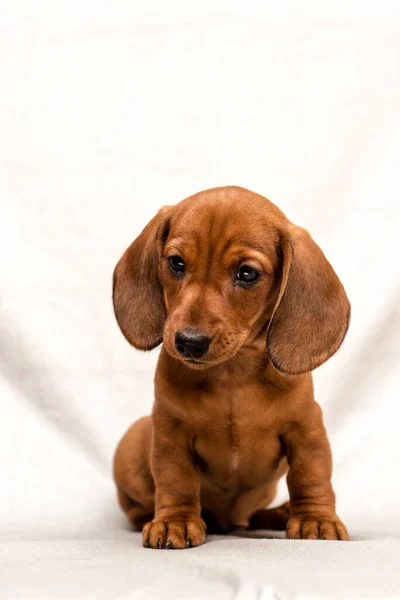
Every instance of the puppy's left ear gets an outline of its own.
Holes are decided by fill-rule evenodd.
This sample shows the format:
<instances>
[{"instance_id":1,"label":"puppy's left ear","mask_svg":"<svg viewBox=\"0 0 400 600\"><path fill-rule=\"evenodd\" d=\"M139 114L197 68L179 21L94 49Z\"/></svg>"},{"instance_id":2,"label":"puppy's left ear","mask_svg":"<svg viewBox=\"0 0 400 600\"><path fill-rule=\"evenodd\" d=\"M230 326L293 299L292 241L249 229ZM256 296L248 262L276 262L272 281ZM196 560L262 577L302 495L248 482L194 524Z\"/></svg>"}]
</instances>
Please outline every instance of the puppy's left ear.
<instances>
[{"instance_id":1,"label":"puppy's left ear","mask_svg":"<svg viewBox=\"0 0 400 600\"><path fill-rule=\"evenodd\" d=\"M284 373L295 375L311 371L326 361L338 350L346 334L350 317L350 305L344 289L337 275L319 247L305 230L291 224L281 235L282 271L281 287L267 333L267 353L274 367Z\"/></svg>"},{"instance_id":2,"label":"puppy's left ear","mask_svg":"<svg viewBox=\"0 0 400 600\"><path fill-rule=\"evenodd\" d=\"M142 350L150 350L161 344L163 337L163 330L166 314L163 292L159 277L159 262L163 244L168 236L169 224L173 207L166 206L159 211L125 252L117 264L113 277L113 301L115 315L119 326L126 339L136 348Z\"/></svg>"}]
</instances>

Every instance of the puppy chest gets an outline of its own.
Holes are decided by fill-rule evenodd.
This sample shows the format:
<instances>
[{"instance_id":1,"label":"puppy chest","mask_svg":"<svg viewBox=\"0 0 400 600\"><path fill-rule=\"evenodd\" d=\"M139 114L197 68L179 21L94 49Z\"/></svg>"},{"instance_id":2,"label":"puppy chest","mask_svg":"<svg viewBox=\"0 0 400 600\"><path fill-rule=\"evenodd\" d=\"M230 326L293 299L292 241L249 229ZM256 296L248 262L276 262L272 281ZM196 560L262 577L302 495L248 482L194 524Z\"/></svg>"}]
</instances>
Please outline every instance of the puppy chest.
<instances>
[{"instance_id":1,"label":"puppy chest","mask_svg":"<svg viewBox=\"0 0 400 600\"><path fill-rule=\"evenodd\" d=\"M228 414L221 420L209 420L197 433L193 438L192 451L193 460L202 477L211 481L222 488L252 487L266 480L276 469L283 454L278 432L273 428L268 429L255 420L251 421L244 419L232 414Z\"/></svg>"}]
</instances>

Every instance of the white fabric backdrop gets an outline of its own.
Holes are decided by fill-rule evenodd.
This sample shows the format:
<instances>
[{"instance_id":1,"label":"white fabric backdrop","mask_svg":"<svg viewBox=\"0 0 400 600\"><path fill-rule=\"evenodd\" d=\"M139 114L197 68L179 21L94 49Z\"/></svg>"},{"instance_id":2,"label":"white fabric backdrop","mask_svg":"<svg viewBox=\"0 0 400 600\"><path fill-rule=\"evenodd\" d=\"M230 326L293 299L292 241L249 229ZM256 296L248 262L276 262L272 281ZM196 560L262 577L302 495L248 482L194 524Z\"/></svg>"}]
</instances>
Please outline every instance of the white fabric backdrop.
<instances>
[{"instance_id":1,"label":"white fabric backdrop","mask_svg":"<svg viewBox=\"0 0 400 600\"><path fill-rule=\"evenodd\" d=\"M397 1L279 2L210 1L193 2L17 1L0 3L0 241L1 259L0 371L1 555L4 562L2 597L160 597L168 588L180 597L269 597L268 585L281 585L281 591L328 595L318 587L318 576L338 567L345 592L370 594L395 593L400 580L393 557L400 555L399 462L399 389L400 281L399 277L400 185L400 7ZM215 539L201 549L167 555L141 550L139 537L127 532L115 501L110 472L111 457L119 437L133 420L150 411L157 350L145 355L130 348L115 325L111 304L111 275L118 257L161 205L173 203L201 189L228 184L245 186L271 198L294 222L306 227L322 247L344 283L352 304L352 323L345 343L337 356L315 373L316 396L323 408L334 455L338 511L361 546L263 540ZM152 579L152 560L158 565L160 581L141 595L144 579ZM197 580L199 596L184 582ZM254 587L262 572L264 589ZM236 573L248 567L244 581ZM340 593L333 583L328 594ZM285 581L286 571L298 574ZM202 563L217 571L219 580Z\"/></svg>"}]
</instances>

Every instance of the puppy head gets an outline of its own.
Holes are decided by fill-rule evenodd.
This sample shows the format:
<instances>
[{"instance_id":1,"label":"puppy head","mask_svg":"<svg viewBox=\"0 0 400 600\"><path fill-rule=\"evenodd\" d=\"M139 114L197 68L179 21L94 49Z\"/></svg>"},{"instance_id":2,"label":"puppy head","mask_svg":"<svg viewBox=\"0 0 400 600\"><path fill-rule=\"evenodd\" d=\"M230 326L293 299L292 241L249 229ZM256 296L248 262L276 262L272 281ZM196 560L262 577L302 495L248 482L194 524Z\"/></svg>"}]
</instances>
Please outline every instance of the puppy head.
<instances>
[{"instance_id":1,"label":"puppy head","mask_svg":"<svg viewBox=\"0 0 400 600\"><path fill-rule=\"evenodd\" d=\"M163 342L168 353L194 369L205 369L231 358L258 335L266 335L267 353L274 367L283 373L298 374L312 370L328 359L339 347L347 330L350 307L342 285L320 249L305 231L291 224L279 209L263 197L241 188L228 187L208 190L191 197L174 206L161 209L121 258L114 272L113 300L116 317L122 332L131 344L142 350L149 350Z\"/></svg>"}]
</instances>

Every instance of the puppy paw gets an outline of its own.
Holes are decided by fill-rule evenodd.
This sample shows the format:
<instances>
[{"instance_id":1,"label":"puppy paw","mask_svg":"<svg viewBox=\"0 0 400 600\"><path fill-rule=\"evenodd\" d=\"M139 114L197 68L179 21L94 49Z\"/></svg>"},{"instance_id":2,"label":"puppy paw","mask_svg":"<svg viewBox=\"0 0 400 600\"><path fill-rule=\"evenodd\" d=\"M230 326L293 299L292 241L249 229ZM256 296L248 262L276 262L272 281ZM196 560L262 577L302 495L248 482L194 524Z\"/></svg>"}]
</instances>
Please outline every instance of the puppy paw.
<instances>
[{"instance_id":1,"label":"puppy paw","mask_svg":"<svg viewBox=\"0 0 400 600\"><path fill-rule=\"evenodd\" d=\"M204 543L206 534L205 524L201 518L194 517L189 519L163 521L155 519L144 526L142 534L144 547L159 549L183 549L198 546Z\"/></svg>"},{"instance_id":2,"label":"puppy paw","mask_svg":"<svg viewBox=\"0 0 400 600\"><path fill-rule=\"evenodd\" d=\"M290 539L325 540L338 540L345 541L349 540L346 528L338 517L329 518L313 517L311 514L306 516L294 516L289 519L286 529L286 537Z\"/></svg>"}]
</instances>

